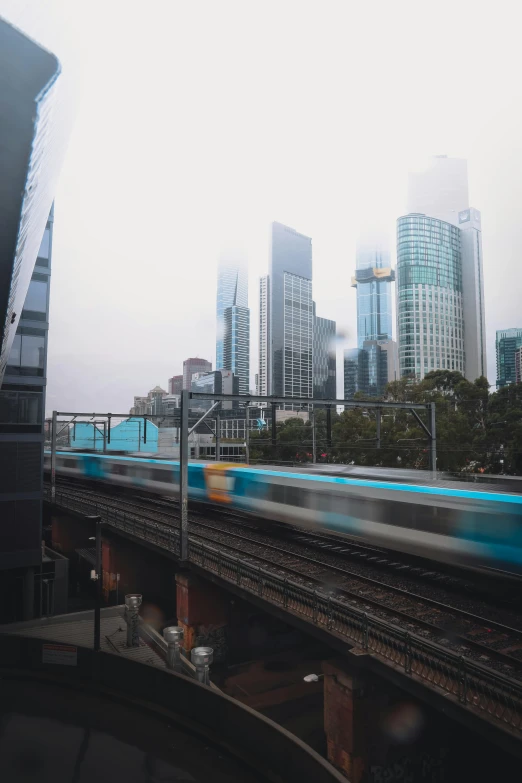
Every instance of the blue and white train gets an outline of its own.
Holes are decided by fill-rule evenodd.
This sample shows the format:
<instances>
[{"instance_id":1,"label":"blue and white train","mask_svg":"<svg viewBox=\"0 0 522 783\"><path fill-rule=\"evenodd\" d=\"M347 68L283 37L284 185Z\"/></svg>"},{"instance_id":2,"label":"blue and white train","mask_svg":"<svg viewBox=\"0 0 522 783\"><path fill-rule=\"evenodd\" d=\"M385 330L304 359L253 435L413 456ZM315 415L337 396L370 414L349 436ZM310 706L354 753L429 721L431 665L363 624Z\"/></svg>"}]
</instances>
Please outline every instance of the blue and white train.
<instances>
[{"instance_id":1,"label":"blue and white train","mask_svg":"<svg viewBox=\"0 0 522 783\"><path fill-rule=\"evenodd\" d=\"M320 465L292 468L193 461L188 466L189 498L201 502L226 506L255 515L263 519L287 523L298 527L326 531L408 553L465 567L522 576L522 496L495 486L433 480L430 473L376 469L363 470L347 466ZM163 495L176 495L179 490L179 461L64 451L56 454L56 472L58 476L97 481ZM45 453L45 468L50 471L50 453Z\"/></svg>"}]
</instances>

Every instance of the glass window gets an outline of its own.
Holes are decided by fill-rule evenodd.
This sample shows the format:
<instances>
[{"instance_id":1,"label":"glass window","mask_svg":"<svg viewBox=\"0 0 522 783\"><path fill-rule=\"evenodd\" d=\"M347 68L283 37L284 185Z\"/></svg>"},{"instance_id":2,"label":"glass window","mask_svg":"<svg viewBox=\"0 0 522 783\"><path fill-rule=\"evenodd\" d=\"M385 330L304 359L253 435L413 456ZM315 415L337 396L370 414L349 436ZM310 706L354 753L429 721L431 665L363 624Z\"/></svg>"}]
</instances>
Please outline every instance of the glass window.
<instances>
[{"instance_id":1,"label":"glass window","mask_svg":"<svg viewBox=\"0 0 522 783\"><path fill-rule=\"evenodd\" d=\"M21 349L21 336L17 333L14 338L11 351L8 362L8 365L18 367L20 366Z\"/></svg>"},{"instance_id":2,"label":"glass window","mask_svg":"<svg viewBox=\"0 0 522 783\"><path fill-rule=\"evenodd\" d=\"M50 240L50 231L47 227L44 232L43 238L38 252L38 257L47 259L49 258Z\"/></svg>"},{"instance_id":3,"label":"glass window","mask_svg":"<svg viewBox=\"0 0 522 783\"><path fill-rule=\"evenodd\" d=\"M23 335L22 339L21 356L21 365L24 367L29 367L43 369L44 365L45 337L43 337L28 335Z\"/></svg>"},{"instance_id":4,"label":"glass window","mask_svg":"<svg viewBox=\"0 0 522 783\"><path fill-rule=\"evenodd\" d=\"M24 304L24 310L46 313L47 309L47 283L35 280L31 280Z\"/></svg>"}]
</instances>

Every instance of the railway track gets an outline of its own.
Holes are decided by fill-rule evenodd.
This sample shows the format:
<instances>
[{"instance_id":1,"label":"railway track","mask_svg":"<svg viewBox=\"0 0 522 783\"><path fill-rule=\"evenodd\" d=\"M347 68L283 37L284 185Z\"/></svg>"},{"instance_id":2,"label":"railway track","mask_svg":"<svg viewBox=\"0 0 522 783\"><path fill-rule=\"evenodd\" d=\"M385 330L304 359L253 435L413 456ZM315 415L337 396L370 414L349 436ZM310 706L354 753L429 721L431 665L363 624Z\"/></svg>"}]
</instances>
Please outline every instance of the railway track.
<instances>
[{"instance_id":1,"label":"railway track","mask_svg":"<svg viewBox=\"0 0 522 783\"><path fill-rule=\"evenodd\" d=\"M522 616L504 616L499 623L498 608L465 598L466 609L449 602L448 594L439 587L437 596L423 594L411 576L396 575L395 585L389 578L384 582L372 563L372 558L381 559L389 554L381 550L312 534L304 534L300 531L286 540L284 531L265 528L254 519L240 521L239 516L222 509L212 510L213 519L209 519L208 507L204 514L191 509L189 516L189 536L217 546L239 555L244 562L269 568L279 575L290 575L295 582L323 591L350 605L363 610L446 647L457 653L522 682ZM128 501L92 490L68 485L60 485L60 491L112 509L124 510L127 517L159 529L172 528L177 507L172 501L138 496L139 503ZM366 556L364 565L347 562L347 557L361 551Z\"/></svg>"}]
</instances>

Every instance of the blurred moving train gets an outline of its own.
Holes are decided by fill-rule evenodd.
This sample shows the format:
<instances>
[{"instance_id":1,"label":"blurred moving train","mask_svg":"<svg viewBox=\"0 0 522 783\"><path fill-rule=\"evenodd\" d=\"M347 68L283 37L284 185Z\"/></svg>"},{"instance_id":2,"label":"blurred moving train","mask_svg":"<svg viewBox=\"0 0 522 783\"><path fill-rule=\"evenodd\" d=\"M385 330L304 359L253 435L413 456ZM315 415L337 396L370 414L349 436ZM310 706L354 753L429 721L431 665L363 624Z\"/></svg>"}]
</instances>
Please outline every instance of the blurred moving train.
<instances>
[{"instance_id":1,"label":"blurred moving train","mask_svg":"<svg viewBox=\"0 0 522 783\"><path fill-rule=\"evenodd\" d=\"M436 480L426 471L366 468L338 465L316 465L308 467L253 466L213 462L191 461L188 467L189 498L196 501L227 506L259 517L309 529L324 530L404 552L465 567L522 576L522 496L500 486L487 484L467 485L456 481ZM179 493L179 461L67 451L59 451L56 457L56 472L58 476L97 481L168 496ZM50 452L45 452L45 470L50 471Z\"/></svg>"}]
</instances>

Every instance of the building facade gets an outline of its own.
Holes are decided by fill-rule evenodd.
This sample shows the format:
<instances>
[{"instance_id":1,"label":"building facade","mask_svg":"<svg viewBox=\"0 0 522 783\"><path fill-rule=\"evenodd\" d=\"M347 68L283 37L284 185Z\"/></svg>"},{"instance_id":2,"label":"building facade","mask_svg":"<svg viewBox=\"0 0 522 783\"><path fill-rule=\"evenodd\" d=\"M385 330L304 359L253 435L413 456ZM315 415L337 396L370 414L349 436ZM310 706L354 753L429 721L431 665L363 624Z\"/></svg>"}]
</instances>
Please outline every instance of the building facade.
<instances>
[{"instance_id":1,"label":"building facade","mask_svg":"<svg viewBox=\"0 0 522 783\"><path fill-rule=\"evenodd\" d=\"M248 308L248 276L246 259L243 253L236 251L224 254L220 257L218 265L216 312L216 369L232 369L224 365L225 315L225 310L234 305L243 308Z\"/></svg>"},{"instance_id":2,"label":"building facade","mask_svg":"<svg viewBox=\"0 0 522 783\"><path fill-rule=\"evenodd\" d=\"M317 399L336 399L336 322L331 320L319 317L315 313L315 303L313 303L313 397Z\"/></svg>"},{"instance_id":3,"label":"building facade","mask_svg":"<svg viewBox=\"0 0 522 783\"><path fill-rule=\"evenodd\" d=\"M0 124L0 462L0 596L0 622L28 619L39 612L42 580L46 573L47 561L42 552L43 455L49 286L53 220L52 203L65 148L68 125L67 113L70 108L63 96L63 73L57 57L0 18L0 80L0 115L5 121ZM47 586L52 593L55 584L52 580Z\"/></svg>"},{"instance_id":4,"label":"building facade","mask_svg":"<svg viewBox=\"0 0 522 783\"><path fill-rule=\"evenodd\" d=\"M424 214L428 220L438 219L442 224L452 224L459 228L460 261L462 284L464 359L459 368L470 382L482 376L486 377L487 369L483 266L480 212L469 206L467 160L438 156L431 159L425 171L409 175L408 192L408 207L411 214ZM452 369L454 356L445 356L446 366L449 360ZM444 356L439 356L440 363L444 362Z\"/></svg>"},{"instance_id":5,"label":"building facade","mask_svg":"<svg viewBox=\"0 0 522 783\"><path fill-rule=\"evenodd\" d=\"M269 383L270 361L270 280L269 275L265 275L260 278L260 285L259 308L260 315L259 326L259 369L257 383L257 394L264 396L269 395L270 381Z\"/></svg>"},{"instance_id":6,"label":"building facade","mask_svg":"<svg viewBox=\"0 0 522 783\"><path fill-rule=\"evenodd\" d=\"M220 369L212 372L204 373L198 373L192 380L191 390L198 393L221 394L239 394L239 381L232 371ZM210 399L196 398L191 401L190 410L208 410L214 402ZM230 401L225 401L221 403L222 410L231 410L237 407L237 403Z\"/></svg>"},{"instance_id":7,"label":"building facade","mask_svg":"<svg viewBox=\"0 0 522 783\"><path fill-rule=\"evenodd\" d=\"M204 359L196 357L187 359L183 363L183 390L191 390L192 376L195 373L206 373L212 371L212 363Z\"/></svg>"},{"instance_id":8,"label":"building facade","mask_svg":"<svg viewBox=\"0 0 522 783\"><path fill-rule=\"evenodd\" d=\"M465 368L465 377L472 382L480 377L487 377L487 362L484 284L482 249L481 216L479 211L473 208L469 208L458 213L461 245L464 330Z\"/></svg>"},{"instance_id":9,"label":"building facade","mask_svg":"<svg viewBox=\"0 0 522 783\"><path fill-rule=\"evenodd\" d=\"M242 307L235 304L226 308L224 312L224 320L225 330L223 354L223 369L231 371L238 380L239 394L248 394L250 383L250 312L248 307Z\"/></svg>"},{"instance_id":10,"label":"building facade","mask_svg":"<svg viewBox=\"0 0 522 783\"><path fill-rule=\"evenodd\" d=\"M510 384L517 382L516 371L516 354L522 346L522 329L518 328L512 328L504 330L497 330L496 335L496 356L497 376L496 385L498 389Z\"/></svg>"},{"instance_id":11,"label":"building facade","mask_svg":"<svg viewBox=\"0 0 522 783\"><path fill-rule=\"evenodd\" d=\"M177 375L168 379L168 390L169 394L175 394L179 395L183 388L183 375Z\"/></svg>"},{"instance_id":12,"label":"building facade","mask_svg":"<svg viewBox=\"0 0 522 783\"><path fill-rule=\"evenodd\" d=\"M369 240L357 242L356 261L356 272L352 280L352 287L357 288L357 327L358 347L362 348L365 340L386 340L392 338L392 294L391 283L395 278L395 274L391 267L391 260L389 248L385 242Z\"/></svg>"},{"instance_id":13,"label":"building facade","mask_svg":"<svg viewBox=\"0 0 522 783\"><path fill-rule=\"evenodd\" d=\"M464 319L460 230L453 224L421 214L409 214L398 219L397 230L397 311L400 377L414 376L420 381L428 372L438 369L444 369L465 372Z\"/></svg>"},{"instance_id":14,"label":"building facade","mask_svg":"<svg viewBox=\"0 0 522 783\"><path fill-rule=\"evenodd\" d=\"M515 383L522 383L522 346L515 351Z\"/></svg>"},{"instance_id":15,"label":"building facade","mask_svg":"<svg viewBox=\"0 0 522 783\"><path fill-rule=\"evenodd\" d=\"M431 157L422 171L410 173L408 177L408 188L407 209L409 213L420 213L459 226L459 213L469 207L467 160L458 158L451 158L445 155Z\"/></svg>"},{"instance_id":16,"label":"building facade","mask_svg":"<svg viewBox=\"0 0 522 783\"><path fill-rule=\"evenodd\" d=\"M344 352L344 399L351 399L359 390L359 359L362 352L359 348L352 349L346 349Z\"/></svg>"},{"instance_id":17,"label":"building facade","mask_svg":"<svg viewBox=\"0 0 522 783\"><path fill-rule=\"evenodd\" d=\"M268 393L277 396L313 397L313 314L312 291L312 243L311 239L280 223L272 223L269 273L269 305L270 328Z\"/></svg>"}]
</instances>

